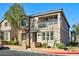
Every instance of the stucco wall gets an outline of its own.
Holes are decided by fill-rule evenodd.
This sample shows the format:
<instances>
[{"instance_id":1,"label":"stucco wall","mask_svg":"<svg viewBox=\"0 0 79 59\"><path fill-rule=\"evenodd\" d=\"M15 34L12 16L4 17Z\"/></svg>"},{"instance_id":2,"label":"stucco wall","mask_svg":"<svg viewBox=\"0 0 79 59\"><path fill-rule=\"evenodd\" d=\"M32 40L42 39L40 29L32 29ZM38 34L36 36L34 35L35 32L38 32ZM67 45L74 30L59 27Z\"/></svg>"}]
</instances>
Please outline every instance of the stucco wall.
<instances>
[{"instance_id":1,"label":"stucco wall","mask_svg":"<svg viewBox=\"0 0 79 59\"><path fill-rule=\"evenodd\" d=\"M24 33L26 33L26 43L28 47L29 45L29 35L27 30L27 34L25 30L18 30L18 43L21 44L22 44L23 39L22 38L21 34Z\"/></svg>"},{"instance_id":2,"label":"stucco wall","mask_svg":"<svg viewBox=\"0 0 79 59\"><path fill-rule=\"evenodd\" d=\"M11 32L10 34L11 27L7 20L3 20L3 23L2 21L0 29L4 34L3 33L4 40L10 41L11 37L10 38ZM8 34L8 39L6 39L6 35L5 37L6 31ZM7 26L5 26L5 24L7 21Z\"/></svg>"},{"instance_id":3,"label":"stucco wall","mask_svg":"<svg viewBox=\"0 0 79 59\"><path fill-rule=\"evenodd\" d=\"M3 31L7 31L11 30L11 26L10 25L7 21L8 20L4 20L1 24L1 30ZM7 26L5 26L5 22L7 22Z\"/></svg>"}]
</instances>

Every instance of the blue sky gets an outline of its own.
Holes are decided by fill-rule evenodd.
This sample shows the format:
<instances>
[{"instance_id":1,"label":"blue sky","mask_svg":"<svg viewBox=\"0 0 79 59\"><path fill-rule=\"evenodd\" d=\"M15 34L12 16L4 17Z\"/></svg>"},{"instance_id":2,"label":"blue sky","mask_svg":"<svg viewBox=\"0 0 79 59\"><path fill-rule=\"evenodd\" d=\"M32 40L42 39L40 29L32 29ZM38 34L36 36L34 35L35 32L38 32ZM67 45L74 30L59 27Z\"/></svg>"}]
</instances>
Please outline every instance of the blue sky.
<instances>
[{"instance_id":1,"label":"blue sky","mask_svg":"<svg viewBox=\"0 0 79 59\"><path fill-rule=\"evenodd\" d=\"M73 3L75 4L71 3L72 4L68 3L70 4L66 3L34 3L36 4L32 3L25 3L27 4L22 4L22 5L24 8L26 14L30 15L34 14L48 11L58 9L63 8L64 10L65 15L71 27L72 27L73 24L78 23L79 23L79 4L75 3L77 4ZM0 2L0 22L2 20L3 16L5 13L9 8L12 4L7 3L9 4L6 3L3 3L1 4Z\"/></svg>"}]
</instances>

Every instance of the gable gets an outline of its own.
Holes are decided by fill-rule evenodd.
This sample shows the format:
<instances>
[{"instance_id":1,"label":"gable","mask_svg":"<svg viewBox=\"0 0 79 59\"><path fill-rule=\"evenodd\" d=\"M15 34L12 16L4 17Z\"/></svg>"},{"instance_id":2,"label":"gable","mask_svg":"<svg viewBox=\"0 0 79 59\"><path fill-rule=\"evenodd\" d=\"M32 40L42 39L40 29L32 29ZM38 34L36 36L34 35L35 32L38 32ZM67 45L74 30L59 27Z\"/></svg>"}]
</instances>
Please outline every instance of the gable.
<instances>
[{"instance_id":1,"label":"gable","mask_svg":"<svg viewBox=\"0 0 79 59\"><path fill-rule=\"evenodd\" d=\"M11 27L7 20L3 20L0 24L0 27L1 31L7 31L11 29Z\"/></svg>"}]
</instances>

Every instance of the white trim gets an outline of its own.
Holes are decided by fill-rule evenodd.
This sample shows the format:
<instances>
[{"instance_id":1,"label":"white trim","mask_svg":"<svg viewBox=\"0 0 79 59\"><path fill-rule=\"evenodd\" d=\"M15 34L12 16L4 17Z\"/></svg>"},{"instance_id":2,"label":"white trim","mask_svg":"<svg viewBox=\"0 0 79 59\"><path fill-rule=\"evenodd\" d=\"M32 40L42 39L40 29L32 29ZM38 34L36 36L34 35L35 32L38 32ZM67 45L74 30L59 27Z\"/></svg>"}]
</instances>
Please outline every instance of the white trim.
<instances>
[{"instance_id":1,"label":"white trim","mask_svg":"<svg viewBox=\"0 0 79 59\"><path fill-rule=\"evenodd\" d=\"M10 32L5 32L4 33L4 40L9 41L10 41ZM8 39L6 39L6 33L7 33Z\"/></svg>"}]
</instances>

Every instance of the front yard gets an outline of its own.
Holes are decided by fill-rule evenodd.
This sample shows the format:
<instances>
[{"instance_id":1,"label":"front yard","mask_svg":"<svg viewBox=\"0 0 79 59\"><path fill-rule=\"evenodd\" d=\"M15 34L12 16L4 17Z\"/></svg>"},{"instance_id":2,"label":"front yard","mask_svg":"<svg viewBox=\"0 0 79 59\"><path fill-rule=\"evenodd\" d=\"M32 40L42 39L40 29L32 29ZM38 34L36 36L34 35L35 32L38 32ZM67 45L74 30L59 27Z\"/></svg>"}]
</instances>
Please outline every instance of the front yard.
<instances>
[{"instance_id":1,"label":"front yard","mask_svg":"<svg viewBox=\"0 0 79 59\"><path fill-rule=\"evenodd\" d=\"M79 47L70 46L66 47L70 50L69 51L75 52L79 52Z\"/></svg>"}]
</instances>

